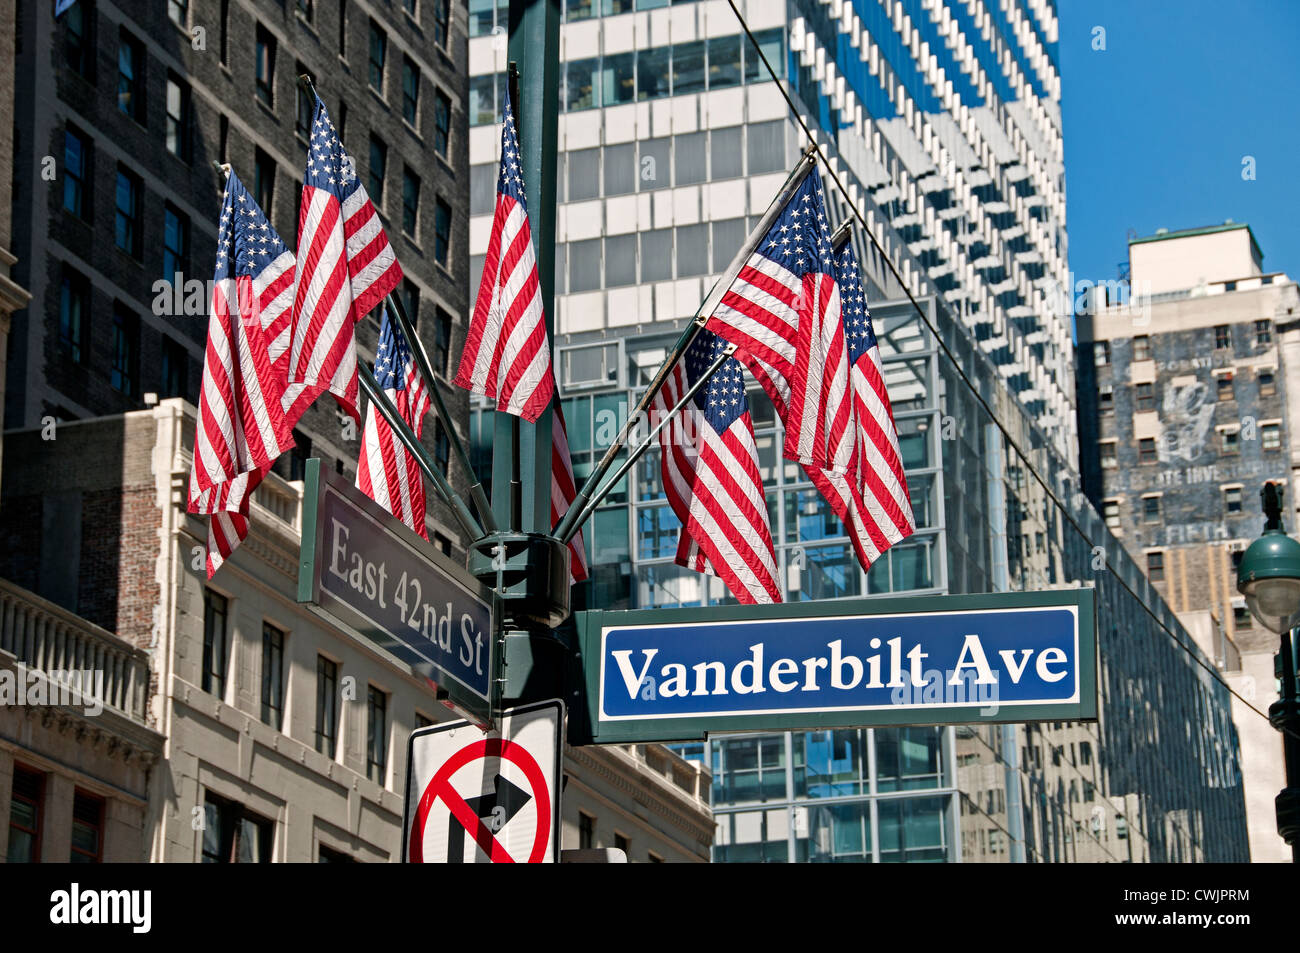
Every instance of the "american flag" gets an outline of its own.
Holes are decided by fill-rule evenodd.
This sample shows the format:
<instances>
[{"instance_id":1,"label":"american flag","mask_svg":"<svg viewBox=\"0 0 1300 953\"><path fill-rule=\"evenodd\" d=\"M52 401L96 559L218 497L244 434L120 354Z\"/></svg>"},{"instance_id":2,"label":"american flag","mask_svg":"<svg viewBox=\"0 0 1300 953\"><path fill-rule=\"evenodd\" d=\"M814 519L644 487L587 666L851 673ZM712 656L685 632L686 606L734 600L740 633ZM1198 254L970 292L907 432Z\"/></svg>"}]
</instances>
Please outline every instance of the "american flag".
<instances>
[{"instance_id":1,"label":"american flag","mask_svg":"<svg viewBox=\"0 0 1300 953\"><path fill-rule=\"evenodd\" d=\"M520 150L508 93L503 108L502 148L495 211L481 281L455 383L471 392L497 400L497 408L535 423L555 392L535 255L532 244L520 163Z\"/></svg>"},{"instance_id":2,"label":"american flag","mask_svg":"<svg viewBox=\"0 0 1300 953\"><path fill-rule=\"evenodd\" d=\"M291 428L281 409L284 380L272 365L266 329L275 326L291 305L295 259L232 170L227 179L219 227L217 255L188 501L188 511L211 516L206 567L209 579L247 535L250 496L281 452L293 446Z\"/></svg>"},{"instance_id":3,"label":"american flag","mask_svg":"<svg viewBox=\"0 0 1300 953\"><path fill-rule=\"evenodd\" d=\"M358 384L355 325L400 283L403 274L377 213L357 175L352 157L346 153L323 103L317 96L299 215L298 278L292 313L288 358L288 385L283 403L290 422L296 422L315 399L325 391L332 392L346 411L358 421L357 404Z\"/></svg>"},{"instance_id":4,"label":"american flag","mask_svg":"<svg viewBox=\"0 0 1300 953\"><path fill-rule=\"evenodd\" d=\"M552 424L551 499L551 510L552 528L556 526L572 504L577 494L575 479L567 437L567 426L560 404L557 399ZM571 558L571 576L574 582L585 581L589 576L583 537L580 531L569 543Z\"/></svg>"},{"instance_id":5,"label":"american flag","mask_svg":"<svg viewBox=\"0 0 1300 953\"><path fill-rule=\"evenodd\" d=\"M729 357L683 410L683 417L660 432L662 476L668 500L683 527L675 560L679 565L720 576L738 602L748 604L782 602L770 527L741 364ZM664 383L652 408L662 415L668 412L726 349L725 340L703 329Z\"/></svg>"},{"instance_id":6,"label":"american flag","mask_svg":"<svg viewBox=\"0 0 1300 953\"><path fill-rule=\"evenodd\" d=\"M425 523L425 493L422 473L415 460L395 436L391 426L372 401L367 410L356 480L357 487L421 536L427 539ZM430 403L430 395L418 370L411 350L400 328L390 321L386 309L382 318L374 371L377 384L384 391L417 438L421 435L424 417Z\"/></svg>"}]
</instances>

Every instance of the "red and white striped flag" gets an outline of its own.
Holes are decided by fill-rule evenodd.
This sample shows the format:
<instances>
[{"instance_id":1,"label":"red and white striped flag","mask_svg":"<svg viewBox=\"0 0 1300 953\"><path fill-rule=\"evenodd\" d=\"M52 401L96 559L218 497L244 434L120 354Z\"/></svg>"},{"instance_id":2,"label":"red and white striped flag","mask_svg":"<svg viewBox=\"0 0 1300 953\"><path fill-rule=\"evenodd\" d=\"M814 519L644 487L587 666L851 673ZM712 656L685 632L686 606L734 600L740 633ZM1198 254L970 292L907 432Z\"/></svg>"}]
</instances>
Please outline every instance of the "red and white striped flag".
<instances>
[{"instance_id":1,"label":"red and white striped flag","mask_svg":"<svg viewBox=\"0 0 1300 953\"><path fill-rule=\"evenodd\" d=\"M497 408L535 423L555 392L535 254L533 249L520 164L519 144L508 94L503 105L504 123L496 205L482 277L455 383L474 393L497 400Z\"/></svg>"},{"instance_id":2,"label":"red and white striped flag","mask_svg":"<svg viewBox=\"0 0 1300 953\"><path fill-rule=\"evenodd\" d=\"M682 416L660 432L662 476L667 498L683 527L675 559L678 565L721 577L736 600L745 604L782 602L782 595L741 363L729 357L682 411ZM652 408L659 414L666 414L726 349L726 341L703 329L664 383Z\"/></svg>"},{"instance_id":3,"label":"red and white striped flag","mask_svg":"<svg viewBox=\"0 0 1300 953\"><path fill-rule=\"evenodd\" d=\"M356 486L422 537L428 539L425 523L426 501L422 472L415 460L393 433L391 426L372 402L368 405L358 465ZM384 391L417 438L421 436L424 417L430 404L430 395L419 372L410 348L400 328L392 324L386 309L383 314L374 370L377 385Z\"/></svg>"},{"instance_id":4,"label":"red and white striped flag","mask_svg":"<svg viewBox=\"0 0 1300 953\"><path fill-rule=\"evenodd\" d=\"M219 226L218 247L188 499L188 511L211 516L206 566L209 579L247 535L250 496L281 452L293 446L292 432L282 410L283 380L273 367L268 347L268 329L278 324L293 299L294 257L267 221L264 214L233 172L228 175Z\"/></svg>"},{"instance_id":5,"label":"red and white striped flag","mask_svg":"<svg viewBox=\"0 0 1300 953\"><path fill-rule=\"evenodd\" d=\"M552 423L551 506L552 529L556 526L572 504L577 495L575 479L567 437L567 426L558 398L555 405ZM571 575L574 582L582 582L589 578L589 568L587 563L583 536L580 531L568 544L571 555Z\"/></svg>"},{"instance_id":6,"label":"red and white striped flag","mask_svg":"<svg viewBox=\"0 0 1300 953\"><path fill-rule=\"evenodd\" d=\"M360 420L357 410L358 381L355 325L401 282L402 271L377 213L357 175L352 157L345 151L322 101L317 96L299 218L298 272L288 356L288 383L284 399L285 412L293 424L320 394L329 391L355 420Z\"/></svg>"}]
</instances>

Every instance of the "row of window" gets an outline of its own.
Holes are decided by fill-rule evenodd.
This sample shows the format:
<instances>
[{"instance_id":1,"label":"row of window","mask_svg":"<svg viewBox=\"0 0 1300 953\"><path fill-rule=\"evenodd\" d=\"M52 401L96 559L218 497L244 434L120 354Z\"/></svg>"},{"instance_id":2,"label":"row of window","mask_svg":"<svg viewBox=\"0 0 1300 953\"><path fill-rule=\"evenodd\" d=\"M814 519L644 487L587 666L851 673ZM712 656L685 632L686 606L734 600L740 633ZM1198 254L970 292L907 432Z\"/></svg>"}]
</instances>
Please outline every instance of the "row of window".
<instances>
[{"instance_id":1,"label":"row of window","mask_svg":"<svg viewBox=\"0 0 1300 953\"><path fill-rule=\"evenodd\" d=\"M1221 454L1230 456L1240 454L1243 428L1233 425L1218 429L1218 449ZM1270 422L1257 425L1261 446L1264 451L1279 451L1282 447L1280 422ZM1155 437L1138 438L1138 464L1143 465L1154 465L1159 463L1159 449ZM1118 440L1107 439L1099 443L1101 467L1109 469L1118 468ZM1177 435L1170 433L1166 439L1174 439Z\"/></svg>"},{"instance_id":2,"label":"row of window","mask_svg":"<svg viewBox=\"0 0 1300 953\"><path fill-rule=\"evenodd\" d=\"M560 109L571 112L685 95L767 81L769 77L758 55L740 34L569 61L563 64L563 76L560 85ZM471 77L469 97L470 125L486 125L499 122L506 86L505 73ZM783 34L779 28L755 32L760 49L780 75L784 75Z\"/></svg>"},{"instance_id":3,"label":"row of window","mask_svg":"<svg viewBox=\"0 0 1300 953\"><path fill-rule=\"evenodd\" d=\"M1156 410L1155 389L1155 382L1140 382L1133 385L1134 401L1134 409L1138 411L1147 411ZM1220 402L1237 400L1236 391L1235 371L1229 371L1214 373L1216 399ZM1274 396L1276 392L1276 380L1274 368L1256 368L1256 377L1260 397ZM1111 383L1098 384L1098 409L1103 413L1113 412L1114 406L1115 385Z\"/></svg>"},{"instance_id":4,"label":"row of window","mask_svg":"<svg viewBox=\"0 0 1300 953\"><path fill-rule=\"evenodd\" d=\"M597 822L595 817L583 811L578 811L578 850L592 850L598 847L596 832ZM631 844L630 838L620 832L614 831L612 847L623 852L628 861L632 861ZM647 861L653 863L662 863L664 859L653 851L647 851Z\"/></svg>"},{"instance_id":5,"label":"row of window","mask_svg":"<svg viewBox=\"0 0 1300 953\"><path fill-rule=\"evenodd\" d=\"M638 11L646 11L686 3L695 2L695 0L565 0L563 14L564 22L574 22L601 16L611 16ZM507 26L508 3L504 0L468 0L470 37L490 35L497 29L504 32Z\"/></svg>"},{"instance_id":6,"label":"row of window","mask_svg":"<svg viewBox=\"0 0 1300 953\"><path fill-rule=\"evenodd\" d=\"M204 590L204 639L201 682L202 690L224 700L227 694L231 641L229 629L229 599L211 590ZM260 719L272 728L288 734L283 717L287 676L285 661L286 632L264 620L262 627L262 659L260 693ZM313 744L318 752L333 760L338 758L339 701L342 688L339 662L318 654L316 669L316 712ZM388 783L389 718L389 694L373 685L367 685L366 708L366 774L369 779L385 787ZM415 728L433 723L431 719L416 712Z\"/></svg>"},{"instance_id":7,"label":"row of window","mask_svg":"<svg viewBox=\"0 0 1300 953\"><path fill-rule=\"evenodd\" d=\"M44 804L46 788L46 774L16 763L14 767L9 820L9 839L6 857L6 863L34 863L41 861L41 846L45 820ZM103 798L75 788L71 824L71 847L67 861L74 863L99 863L102 859L105 802Z\"/></svg>"},{"instance_id":8,"label":"row of window","mask_svg":"<svg viewBox=\"0 0 1300 953\"><path fill-rule=\"evenodd\" d=\"M1245 334L1245 324L1233 325L1224 324L1212 326L1213 346L1216 349L1233 349L1233 327L1238 328L1238 335ZM1255 346L1265 346L1273 344L1273 325L1270 319L1255 319L1251 329L1251 339ZM1151 360L1153 355L1151 339L1149 335L1137 335L1132 340L1133 350L1131 360L1135 362ZM1099 367L1112 364L1112 342L1108 340L1094 341L1094 364Z\"/></svg>"}]
</instances>

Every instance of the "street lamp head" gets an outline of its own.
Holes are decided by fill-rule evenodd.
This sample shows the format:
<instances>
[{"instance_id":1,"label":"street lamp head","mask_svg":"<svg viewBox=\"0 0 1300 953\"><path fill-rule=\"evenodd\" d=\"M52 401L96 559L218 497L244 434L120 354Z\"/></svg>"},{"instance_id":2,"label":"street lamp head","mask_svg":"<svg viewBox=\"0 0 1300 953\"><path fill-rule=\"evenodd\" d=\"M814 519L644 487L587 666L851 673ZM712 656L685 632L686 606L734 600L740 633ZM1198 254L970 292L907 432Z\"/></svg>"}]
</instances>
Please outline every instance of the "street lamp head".
<instances>
[{"instance_id":1,"label":"street lamp head","mask_svg":"<svg viewBox=\"0 0 1300 953\"><path fill-rule=\"evenodd\" d=\"M1300 543L1288 536L1282 526L1281 517L1282 487L1269 482L1262 492L1266 521L1264 532L1245 552L1238 568L1238 589L1245 597L1251 613L1268 629L1279 634L1287 632L1300 621Z\"/></svg>"}]
</instances>

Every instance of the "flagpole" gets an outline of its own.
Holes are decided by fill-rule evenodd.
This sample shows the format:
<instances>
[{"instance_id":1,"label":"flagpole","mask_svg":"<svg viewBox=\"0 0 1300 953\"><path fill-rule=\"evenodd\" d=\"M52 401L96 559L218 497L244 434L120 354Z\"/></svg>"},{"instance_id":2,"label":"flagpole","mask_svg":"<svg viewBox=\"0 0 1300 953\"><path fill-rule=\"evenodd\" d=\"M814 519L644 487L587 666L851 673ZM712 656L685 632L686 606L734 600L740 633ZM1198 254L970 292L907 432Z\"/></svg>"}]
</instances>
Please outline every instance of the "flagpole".
<instances>
[{"instance_id":1,"label":"flagpole","mask_svg":"<svg viewBox=\"0 0 1300 953\"><path fill-rule=\"evenodd\" d=\"M727 269L714 285L652 379L650 384L618 435L583 485L575 500L555 529L555 536L562 540L572 539L591 509L587 505L617 456L624 447L636 422L649 408L674 365L686 351L715 309L789 200L815 166L817 159L816 144L810 144L774 199Z\"/></svg>"},{"instance_id":2,"label":"flagpole","mask_svg":"<svg viewBox=\"0 0 1300 953\"><path fill-rule=\"evenodd\" d=\"M457 458L465 469L472 483L470 490L472 501L479 514L487 533L491 534L498 528L480 481L454 425L441 393L423 342L417 335L415 326L406 313L399 295L389 294L386 301L411 349L420 373L432 397L436 414L441 420Z\"/></svg>"},{"instance_id":3,"label":"flagpole","mask_svg":"<svg viewBox=\"0 0 1300 953\"><path fill-rule=\"evenodd\" d=\"M456 494L429 456L428 452L379 386L370 368L363 362L358 362L359 380L362 389L375 407L386 420L397 437L435 487L441 500L450 507L471 541L481 539L485 534L462 499Z\"/></svg>"},{"instance_id":4,"label":"flagpole","mask_svg":"<svg viewBox=\"0 0 1300 953\"><path fill-rule=\"evenodd\" d=\"M650 447L658 435L701 389L706 386L712 376L736 351L735 344L729 344L712 364L686 392L675 405L632 452L619 468L583 506L583 511L577 515L567 537L557 535L566 546L578 532L581 525Z\"/></svg>"}]
</instances>

